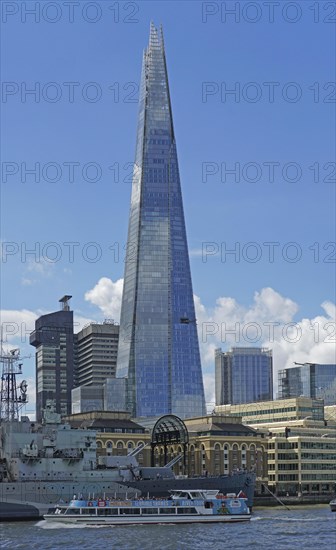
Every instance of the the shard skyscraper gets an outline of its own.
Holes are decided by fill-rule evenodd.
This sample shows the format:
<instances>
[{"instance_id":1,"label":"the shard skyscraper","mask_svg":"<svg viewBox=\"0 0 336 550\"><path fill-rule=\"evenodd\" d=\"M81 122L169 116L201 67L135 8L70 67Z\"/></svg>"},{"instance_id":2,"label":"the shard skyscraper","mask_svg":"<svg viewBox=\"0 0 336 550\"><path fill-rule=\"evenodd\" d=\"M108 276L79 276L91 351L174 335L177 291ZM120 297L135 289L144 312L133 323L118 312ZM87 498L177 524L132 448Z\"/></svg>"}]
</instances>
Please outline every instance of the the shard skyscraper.
<instances>
[{"instance_id":1,"label":"the shard skyscraper","mask_svg":"<svg viewBox=\"0 0 336 550\"><path fill-rule=\"evenodd\" d=\"M127 378L127 407L134 416L155 416L172 413L183 418L205 414L205 402L188 252L176 149L162 30L160 34L151 23L149 46L144 52L139 105L139 113L135 159L121 315L117 368L117 378Z\"/></svg>"}]
</instances>

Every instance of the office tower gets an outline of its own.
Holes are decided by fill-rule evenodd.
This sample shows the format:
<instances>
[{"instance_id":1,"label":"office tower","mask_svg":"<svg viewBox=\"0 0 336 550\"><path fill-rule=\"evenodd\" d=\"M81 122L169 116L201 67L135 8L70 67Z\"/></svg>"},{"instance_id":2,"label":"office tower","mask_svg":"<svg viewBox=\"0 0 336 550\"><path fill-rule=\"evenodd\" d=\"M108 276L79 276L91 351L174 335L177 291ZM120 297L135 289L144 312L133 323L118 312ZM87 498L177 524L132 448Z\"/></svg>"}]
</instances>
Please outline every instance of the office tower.
<instances>
[{"instance_id":1,"label":"office tower","mask_svg":"<svg viewBox=\"0 0 336 550\"><path fill-rule=\"evenodd\" d=\"M72 414L98 410L99 411L125 411L125 405L126 379L106 378L103 384L97 385L83 385L72 389Z\"/></svg>"},{"instance_id":2,"label":"office tower","mask_svg":"<svg viewBox=\"0 0 336 550\"><path fill-rule=\"evenodd\" d=\"M279 371L278 375L279 389L279 398L288 398L300 396L304 396L312 398L320 398L324 399L324 405L336 405L336 364L322 364L306 363L299 366L284 369Z\"/></svg>"},{"instance_id":3,"label":"office tower","mask_svg":"<svg viewBox=\"0 0 336 550\"><path fill-rule=\"evenodd\" d=\"M107 377L115 377L119 334L119 326L110 320L106 320L102 323L93 323L83 328L80 332L75 335L76 361L76 386L98 385L102 386Z\"/></svg>"},{"instance_id":4,"label":"office tower","mask_svg":"<svg viewBox=\"0 0 336 550\"><path fill-rule=\"evenodd\" d=\"M249 347L245 348L239 347L234 347L228 352L224 352L220 349L215 349L215 383L216 405L247 403L264 400L269 400L273 399L272 356L272 351L267 349Z\"/></svg>"},{"instance_id":5,"label":"office tower","mask_svg":"<svg viewBox=\"0 0 336 550\"><path fill-rule=\"evenodd\" d=\"M127 406L134 416L156 416L169 413L173 413L183 418L205 414L205 402L186 235L175 138L173 124L162 31L158 33L157 29L151 24L149 45L144 53L140 94L139 114L125 270L117 367L117 378L127 378Z\"/></svg>"},{"instance_id":6,"label":"office tower","mask_svg":"<svg viewBox=\"0 0 336 550\"><path fill-rule=\"evenodd\" d=\"M38 318L35 323L35 329L30 335L30 344L36 348L36 419L40 422L48 399L55 400L56 408L56 412L62 415L66 415L71 413L71 390L74 384L74 350L73 327L73 311L70 310L69 301L71 296L66 295L58 301L61 303L62 310L44 315Z\"/></svg>"}]
</instances>

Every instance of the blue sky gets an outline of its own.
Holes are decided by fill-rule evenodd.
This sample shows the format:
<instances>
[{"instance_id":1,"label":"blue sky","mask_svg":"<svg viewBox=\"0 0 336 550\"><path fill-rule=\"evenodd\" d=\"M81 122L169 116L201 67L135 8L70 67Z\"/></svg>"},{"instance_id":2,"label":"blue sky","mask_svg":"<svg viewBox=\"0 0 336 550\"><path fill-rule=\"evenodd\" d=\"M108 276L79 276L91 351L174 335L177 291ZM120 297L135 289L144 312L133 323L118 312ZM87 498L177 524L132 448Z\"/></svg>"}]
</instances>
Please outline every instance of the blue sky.
<instances>
[{"instance_id":1,"label":"blue sky","mask_svg":"<svg viewBox=\"0 0 336 550\"><path fill-rule=\"evenodd\" d=\"M123 277L123 248L126 241L131 185L129 178L135 147L137 103L143 48L147 45L150 20L163 25L194 288L199 323L214 322L281 319L281 323L310 321L322 323L331 322L335 268L335 87L334 26L328 2L314 3L315 11L305 2L281 2L272 16L264 2L101 2L73 4L73 23L69 7L60 1L57 11L51 2L2 2L2 129L1 234L3 249L1 304L3 322L33 322L34 315L57 309L60 296L73 294L72 306L79 318L102 320L107 315L117 317L119 290L114 284ZM278 366L297 360L332 361L330 347L319 334L319 342L309 340L308 348L287 350L285 343L278 340ZM212 348L228 344L218 338L202 353L208 387L213 387ZM225 17L225 9L236 5L237 14ZM221 256L220 251L235 248L236 255ZM33 359L27 361L28 375L33 376ZM236 166L236 178L224 172ZM26 11L36 5L38 12L29 15ZM102 278L112 279L113 283L99 284ZM36 175L25 172L36 166ZM274 262L269 256L274 245ZM36 256L26 251L36 248ZM36 95L26 93L35 87ZM234 88L237 94L224 94Z\"/></svg>"}]
</instances>

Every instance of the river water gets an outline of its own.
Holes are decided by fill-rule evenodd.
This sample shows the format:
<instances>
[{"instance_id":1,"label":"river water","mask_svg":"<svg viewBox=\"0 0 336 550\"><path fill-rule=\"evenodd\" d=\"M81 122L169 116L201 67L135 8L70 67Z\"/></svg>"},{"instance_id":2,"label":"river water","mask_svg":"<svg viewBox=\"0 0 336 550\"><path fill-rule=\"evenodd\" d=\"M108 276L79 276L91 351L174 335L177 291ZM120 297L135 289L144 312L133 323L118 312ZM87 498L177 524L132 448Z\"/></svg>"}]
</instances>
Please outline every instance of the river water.
<instances>
[{"instance_id":1,"label":"river water","mask_svg":"<svg viewBox=\"0 0 336 550\"><path fill-rule=\"evenodd\" d=\"M332 513L328 506L293 507L290 511L282 508L255 509L250 523L202 525L200 524L186 525L116 526L93 527L50 525L44 521L0 524L0 549L45 550L107 550L112 549L129 550L181 550L202 549L221 550L258 549L288 550L331 549L336 548L336 513Z\"/></svg>"}]
</instances>

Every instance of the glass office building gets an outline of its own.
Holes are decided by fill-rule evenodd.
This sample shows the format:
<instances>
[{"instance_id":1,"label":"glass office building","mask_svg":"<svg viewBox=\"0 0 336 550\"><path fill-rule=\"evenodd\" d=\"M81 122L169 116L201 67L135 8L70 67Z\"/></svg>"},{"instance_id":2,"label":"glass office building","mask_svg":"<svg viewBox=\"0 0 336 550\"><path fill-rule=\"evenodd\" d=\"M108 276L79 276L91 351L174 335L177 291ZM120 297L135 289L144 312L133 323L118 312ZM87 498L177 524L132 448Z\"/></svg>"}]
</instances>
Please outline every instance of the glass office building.
<instances>
[{"instance_id":1,"label":"glass office building","mask_svg":"<svg viewBox=\"0 0 336 550\"><path fill-rule=\"evenodd\" d=\"M279 388L279 398L289 398L299 396L304 396L314 398L323 398L325 405L332 405L336 404L336 364L319 364L307 363L299 366L284 369L278 372Z\"/></svg>"},{"instance_id":2,"label":"glass office building","mask_svg":"<svg viewBox=\"0 0 336 550\"><path fill-rule=\"evenodd\" d=\"M273 400L273 384L272 351L267 349L250 347L248 348L234 347L229 352L224 352L220 349L215 350L215 383L216 405L248 403L258 401L269 400Z\"/></svg>"},{"instance_id":3,"label":"glass office building","mask_svg":"<svg viewBox=\"0 0 336 550\"><path fill-rule=\"evenodd\" d=\"M173 125L162 31L158 32L152 23L148 48L144 52L140 94L139 115L129 223L116 377L127 378L127 407L134 416L155 416L172 413L183 418L205 414L205 402L186 235L176 147Z\"/></svg>"}]
</instances>

